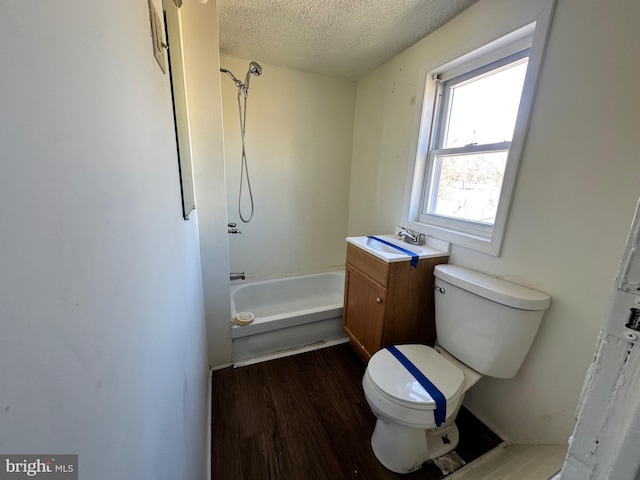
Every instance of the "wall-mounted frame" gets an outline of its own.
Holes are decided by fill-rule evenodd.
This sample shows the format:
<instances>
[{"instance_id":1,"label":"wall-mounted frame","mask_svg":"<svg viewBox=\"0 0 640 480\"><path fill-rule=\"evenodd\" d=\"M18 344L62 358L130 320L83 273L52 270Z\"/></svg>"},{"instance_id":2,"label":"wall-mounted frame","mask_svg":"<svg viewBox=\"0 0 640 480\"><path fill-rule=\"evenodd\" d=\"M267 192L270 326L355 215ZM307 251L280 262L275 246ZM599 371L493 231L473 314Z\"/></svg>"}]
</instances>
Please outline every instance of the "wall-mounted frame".
<instances>
[{"instance_id":1,"label":"wall-mounted frame","mask_svg":"<svg viewBox=\"0 0 640 480\"><path fill-rule=\"evenodd\" d=\"M153 52L155 58L163 73L166 73L166 67L165 65L163 36L161 23L152 0L148 0L148 4L150 16L151 38L152 38Z\"/></svg>"},{"instance_id":2,"label":"wall-mounted frame","mask_svg":"<svg viewBox=\"0 0 640 480\"><path fill-rule=\"evenodd\" d=\"M181 187L183 218L188 221L190 213L195 209L195 199L192 166L191 140L185 83L185 78L183 62L181 23L178 6L175 0L163 0L163 4L167 43L168 43L169 73L171 84L175 128Z\"/></svg>"}]
</instances>

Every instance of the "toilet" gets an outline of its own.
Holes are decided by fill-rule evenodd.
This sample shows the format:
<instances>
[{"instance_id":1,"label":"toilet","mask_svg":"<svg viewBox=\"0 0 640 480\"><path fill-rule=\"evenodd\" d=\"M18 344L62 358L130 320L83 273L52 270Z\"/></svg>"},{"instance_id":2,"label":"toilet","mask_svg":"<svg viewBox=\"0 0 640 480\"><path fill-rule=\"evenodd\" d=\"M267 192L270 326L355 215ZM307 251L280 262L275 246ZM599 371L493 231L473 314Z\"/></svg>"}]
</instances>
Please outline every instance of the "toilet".
<instances>
[{"instance_id":1,"label":"toilet","mask_svg":"<svg viewBox=\"0 0 640 480\"><path fill-rule=\"evenodd\" d=\"M369 361L363 379L363 386L366 399L377 420L371 440L372 449L378 460L388 469L397 473L407 473L420 469L425 462L443 456L457 447L459 435L455 420L467 390L485 375L505 379L514 377L526 357L551 298L544 293L455 265L446 264L435 266L435 310L437 342L434 348L418 344L397 345L384 348L375 353Z\"/></svg>"}]
</instances>

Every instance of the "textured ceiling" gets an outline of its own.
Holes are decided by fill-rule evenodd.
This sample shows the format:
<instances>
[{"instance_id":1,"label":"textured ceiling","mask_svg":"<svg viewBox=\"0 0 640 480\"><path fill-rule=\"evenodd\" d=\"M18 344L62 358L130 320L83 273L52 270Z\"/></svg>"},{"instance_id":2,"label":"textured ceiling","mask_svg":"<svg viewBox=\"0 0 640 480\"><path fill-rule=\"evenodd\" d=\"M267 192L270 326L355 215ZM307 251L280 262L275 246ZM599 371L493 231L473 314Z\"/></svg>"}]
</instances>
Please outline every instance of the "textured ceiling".
<instances>
[{"instance_id":1,"label":"textured ceiling","mask_svg":"<svg viewBox=\"0 0 640 480\"><path fill-rule=\"evenodd\" d=\"M397 54L438 28L478 0L218 0L220 43L220 53L235 57L342 78L358 80Z\"/></svg>"}]
</instances>

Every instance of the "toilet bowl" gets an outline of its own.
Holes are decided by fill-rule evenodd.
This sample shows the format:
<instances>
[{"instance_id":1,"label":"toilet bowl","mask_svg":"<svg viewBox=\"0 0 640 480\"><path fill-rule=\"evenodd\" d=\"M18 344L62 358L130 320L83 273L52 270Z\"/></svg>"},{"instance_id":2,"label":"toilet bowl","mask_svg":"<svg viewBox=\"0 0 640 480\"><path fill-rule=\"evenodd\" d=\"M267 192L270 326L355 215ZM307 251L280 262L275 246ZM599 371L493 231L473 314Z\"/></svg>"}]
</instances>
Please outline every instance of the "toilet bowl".
<instances>
[{"instance_id":1,"label":"toilet bowl","mask_svg":"<svg viewBox=\"0 0 640 480\"><path fill-rule=\"evenodd\" d=\"M408 473L419 469L426 462L446 454L457 447L459 435L455 420L467 390L485 375L501 378L511 378L517 373L532 343L550 299L546 294L454 265L439 265L435 267L436 286L435 295L437 344L435 348L420 344L398 345L384 348L374 354L369 361L362 381L365 397L377 420L370 444L376 457L389 470L399 473Z\"/></svg>"},{"instance_id":2,"label":"toilet bowl","mask_svg":"<svg viewBox=\"0 0 640 480\"><path fill-rule=\"evenodd\" d=\"M366 399L377 419L371 443L375 455L386 468L397 473L407 473L420 468L425 462L446 454L457 447L459 436L457 427L454 422L463 400L465 392L483 376L457 361L439 348L435 349L424 345L399 345L398 349L437 387L446 400L446 414L443 422L437 426L435 411L436 402L429 393L409 371L385 348L375 353L370 360L363 379L363 387Z\"/></svg>"}]
</instances>

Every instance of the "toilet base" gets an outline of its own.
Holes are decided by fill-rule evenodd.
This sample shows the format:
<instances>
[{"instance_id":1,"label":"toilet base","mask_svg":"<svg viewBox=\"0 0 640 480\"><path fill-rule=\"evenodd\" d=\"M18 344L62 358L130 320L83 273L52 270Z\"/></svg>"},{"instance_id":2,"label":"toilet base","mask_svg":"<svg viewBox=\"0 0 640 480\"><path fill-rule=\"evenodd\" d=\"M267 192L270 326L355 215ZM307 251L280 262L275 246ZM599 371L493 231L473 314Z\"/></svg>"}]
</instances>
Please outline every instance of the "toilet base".
<instances>
[{"instance_id":1,"label":"toilet base","mask_svg":"<svg viewBox=\"0 0 640 480\"><path fill-rule=\"evenodd\" d=\"M446 428L427 430L407 427L394 422L386 423L378 417L371 441L371 446L376 457L384 467L396 473L409 473L419 469L428 461L446 454L455 449L458 444L459 438L458 428L454 422Z\"/></svg>"}]
</instances>

